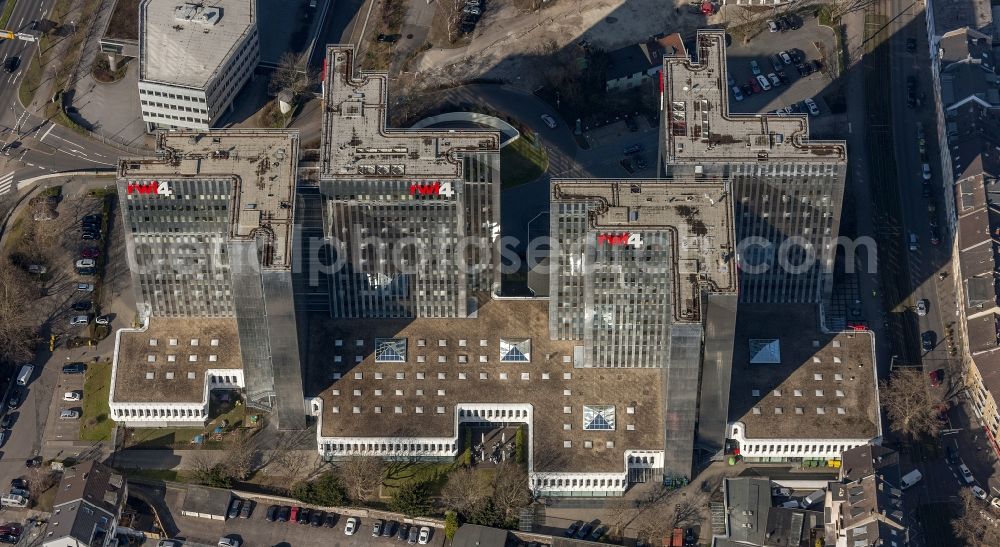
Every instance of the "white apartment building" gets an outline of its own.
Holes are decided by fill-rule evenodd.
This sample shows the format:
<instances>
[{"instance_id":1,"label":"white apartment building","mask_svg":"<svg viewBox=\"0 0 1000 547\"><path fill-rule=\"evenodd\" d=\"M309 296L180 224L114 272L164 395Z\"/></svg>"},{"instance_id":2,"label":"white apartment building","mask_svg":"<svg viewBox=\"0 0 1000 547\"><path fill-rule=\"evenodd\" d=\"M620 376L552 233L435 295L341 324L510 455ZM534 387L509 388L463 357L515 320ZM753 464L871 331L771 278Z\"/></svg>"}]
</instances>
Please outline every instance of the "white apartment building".
<instances>
[{"instance_id":1,"label":"white apartment building","mask_svg":"<svg viewBox=\"0 0 1000 547\"><path fill-rule=\"evenodd\" d=\"M151 0L145 0L140 7L140 30L139 39L140 61L139 88L142 117L149 131L160 129L185 129L208 130L231 105L236 95L251 76L260 58L256 0L216 0L210 3L188 3L180 4Z\"/></svg>"}]
</instances>

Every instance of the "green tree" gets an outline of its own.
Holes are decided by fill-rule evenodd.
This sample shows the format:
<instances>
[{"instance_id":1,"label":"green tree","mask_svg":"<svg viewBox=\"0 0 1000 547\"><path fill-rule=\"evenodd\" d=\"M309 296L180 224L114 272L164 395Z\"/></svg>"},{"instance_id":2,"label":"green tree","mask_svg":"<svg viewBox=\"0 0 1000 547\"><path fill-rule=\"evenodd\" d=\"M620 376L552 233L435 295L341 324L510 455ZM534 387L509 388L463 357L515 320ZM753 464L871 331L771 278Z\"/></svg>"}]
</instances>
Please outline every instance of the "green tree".
<instances>
[{"instance_id":1,"label":"green tree","mask_svg":"<svg viewBox=\"0 0 1000 547\"><path fill-rule=\"evenodd\" d=\"M303 481L296 484L292 492L293 497L305 503L329 507L344 505L347 499L346 491L335 474L326 472L313 482Z\"/></svg>"},{"instance_id":2,"label":"green tree","mask_svg":"<svg viewBox=\"0 0 1000 547\"><path fill-rule=\"evenodd\" d=\"M447 541L452 541L457 531L459 524L457 513L454 511L447 511L445 515L445 525L444 530Z\"/></svg>"},{"instance_id":3,"label":"green tree","mask_svg":"<svg viewBox=\"0 0 1000 547\"><path fill-rule=\"evenodd\" d=\"M388 505L392 511L402 513L412 517L417 516L423 516L427 514L430 508L428 488L426 483L422 482L409 482L400 487Z\"/></svg>"},{"instance_id":4,"label":"green tree","mask_svg":"<svg viewBox=\"0 0 1000 547\"><path fill-rule=\"evenodd\" d=\"M221 488L228 488L232 487L232 479L225 467L221 464L217 464L207 469L195 471L195 478L197 482L205 486Z\"/></svg>"}]
</instances>

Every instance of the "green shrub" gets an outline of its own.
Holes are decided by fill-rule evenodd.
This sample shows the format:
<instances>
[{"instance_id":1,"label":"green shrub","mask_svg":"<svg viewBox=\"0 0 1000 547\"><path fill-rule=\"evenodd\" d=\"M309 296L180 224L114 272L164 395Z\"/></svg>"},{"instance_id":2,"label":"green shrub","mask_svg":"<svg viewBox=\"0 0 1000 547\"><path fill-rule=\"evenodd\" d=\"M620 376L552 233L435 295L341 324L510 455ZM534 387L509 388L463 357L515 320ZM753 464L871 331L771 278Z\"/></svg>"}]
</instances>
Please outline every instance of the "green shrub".
<instances>
[{"instance_id":1,"label":"green shrub","mask_svg":"<svg viewBox=\"0 0 1000 547\"><path fill-rule=\"evenodd\" d=\"M452 541L459 527L459 521L456 512L452 511L447 511L445 515L445 525L444 530L447 541Z\"/></svg>"},{"instance_id":2,"label":"green shrub","mask_svg":"<svg viewBox=\"0 0 1000 547\"><path fill-rule=\"evenodd\" d=\"M427 484L423 482L409 482L398 488L395 495L389 503L389 507L392 511L404 514L411 517L425 516L429 511L430 507Z\"/></svg>"},{"instance_id":3,"label":"green shrub","mask_svg":"<svg viewBox=\"0 0 1000 547\"><path fill-rule=\"evenodd\" d=\"M327 507L343 506L347 499L346 491L334 473L328 471L313 482L303 481L298 483L293 487L292 496L305 503Z\"/></svg>"}]
</instances>

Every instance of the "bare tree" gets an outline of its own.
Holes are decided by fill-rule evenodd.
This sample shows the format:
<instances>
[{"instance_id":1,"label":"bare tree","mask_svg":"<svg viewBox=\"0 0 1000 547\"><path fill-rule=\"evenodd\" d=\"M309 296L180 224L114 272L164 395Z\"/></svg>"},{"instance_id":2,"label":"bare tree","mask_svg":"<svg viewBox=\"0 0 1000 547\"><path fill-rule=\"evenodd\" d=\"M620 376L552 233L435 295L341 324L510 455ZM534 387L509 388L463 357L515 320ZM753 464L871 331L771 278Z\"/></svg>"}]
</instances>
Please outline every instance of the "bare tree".
<instances>
[{"instance_id":1,"label":"bare tree","mask_svg":"<svg viewBox=\"0 0 1000 547\"><path fill-rule=\"evenodd\" d=\"M461 27L463 16L463 10L465 6L465 0L439 0L438 5L444 18L448 34L448 40L450 44L454 44L458 39Z\"/></svg>"},{"instance_id":2,"label":"bare tree","mask_svg":"<svg viewBox=\"0 0 1000 547\"><path fill-rule=\"evenodd\" d=\"M935 407L940 401L932 400L927 390L926 379L921 370L912 369L895 369L887 380L880 382L880 400L887 413L892 431L918 438L936 436L941 426Z\"/></svg>"},{"instance_id":3,"label":"bare tree","mask_svg":"<svg viewBox=\"0 0 1000 547\"><path fill-rule=\"evenodd\" d=\"M0 266L0 360L12 362L30 360L34 352L34 346L37 340L35 333L34 317L25 311L31 308L31 302L40 295L35 281L26 272L5 261Z\"/></svg>"},{"instance_id":4,"label":"bare tree","mask_svg":"<svg viewBox=\"0 0 1000 547\"><path fill-rule=\"evenodd\" d=\"M286 52L281 57L277 68L270 79L269 90L272 95L276 94L283 90L289 91L296 99L307 91L317 79L318 75L314 69L309 68L307 57L303 54L297 54L290 52Z\"/></svg>"},{"instance_id":5,"label":"bare tree","mask_svg":"<svg viewBox=\"0 0 1000 547\"><path fill-rule=\"evenodd\" d=\"M262 460L257 440L253 432L245 430L237 430L230 438L230 445L222 462L229 475L238 480L245 481L259 468Z\"/></svg>"},{"instance_id":6,"label":"bare tree","mask_svg":"<svg viewBox=\"0 0 1000 547\"><path fill-rule=\"evenodd\" d=\"M531 496L528 486L528 477L524 468L505 459L497 468L493 481L493 499L494 505L507 521L514 519L520 510L531 502Z\"/></svg>"},{"instance_id":7,"label":"bare tree","mask_svg":"<svg viewBox=\"0 0 1000 547\"><path fill-rule=\"evenodd\" d=\"M873 3L873 0L834 0L831 9L831 19L836 19L848 13L863 10Z\"/></svg>"},{"instance_id":8,"label":"bare tree","mask_svg":"<svg viewBox=\"0 0 1000 547\"><path fill-rule=\"evenodd\" d=\"M376 493L385 476L385 462L379 457L353 456L337 463L337 472L351 499L356 501L367 499Z\"/></svg>"},{"instance_id":9,"label":"bare tree","mask_svg":"<svg viewBox=\"0 0 1000 547\"><path fill-rule=\"evenodd\" d=\"M448 480L441 492L442 501L448 507L466 515L473 513L484 505L490 497L492 487L488 476L469 467L462 467L449 473Z\"/></svg>"},{"instance_id":10,"label":"bare tree","mask_svg":"<svg viewBox=\"0 0 1000 547\"><path fill-rule=\"evenodd\" d=\"M966 545L970 547L989 547L1000 545L1000 513L995 510L987 503L974 497L970 489L964 488L960 491L960 514L951 521L952 528L956 536L964 540Z\"/></svg>"}]
</instances>

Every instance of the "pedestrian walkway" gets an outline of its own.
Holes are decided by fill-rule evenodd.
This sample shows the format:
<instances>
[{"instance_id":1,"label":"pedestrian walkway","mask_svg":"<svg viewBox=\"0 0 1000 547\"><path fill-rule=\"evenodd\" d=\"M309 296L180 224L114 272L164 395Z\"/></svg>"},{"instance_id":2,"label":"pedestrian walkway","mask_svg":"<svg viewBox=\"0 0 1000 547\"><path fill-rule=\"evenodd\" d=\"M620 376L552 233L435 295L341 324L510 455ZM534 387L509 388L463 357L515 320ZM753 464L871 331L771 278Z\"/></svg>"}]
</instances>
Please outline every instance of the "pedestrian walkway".
<instances>
[{"instance_id":1,"label":"pedestrian walkway","mask_svg":"<svg viewBox=\"0 0 1000 547\"><path fill-rule=\"evenodd\" d=\"M12 172L5 175L0 175L0 196L1 196L9 192L14 186L15 188L16 181L14 181L14 173Z\"/></svg>"}]
</instances>

